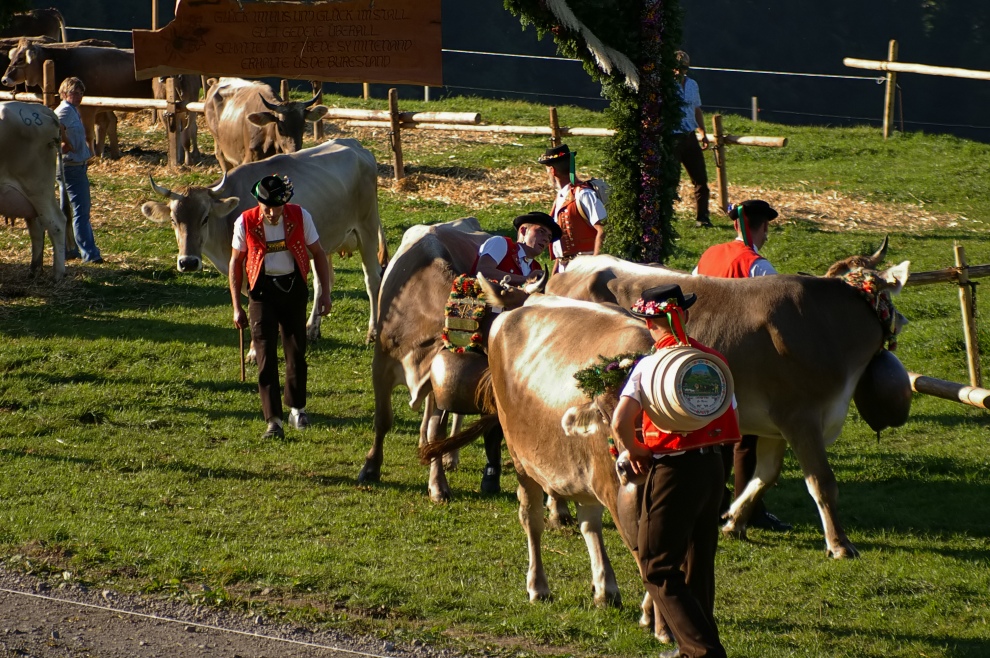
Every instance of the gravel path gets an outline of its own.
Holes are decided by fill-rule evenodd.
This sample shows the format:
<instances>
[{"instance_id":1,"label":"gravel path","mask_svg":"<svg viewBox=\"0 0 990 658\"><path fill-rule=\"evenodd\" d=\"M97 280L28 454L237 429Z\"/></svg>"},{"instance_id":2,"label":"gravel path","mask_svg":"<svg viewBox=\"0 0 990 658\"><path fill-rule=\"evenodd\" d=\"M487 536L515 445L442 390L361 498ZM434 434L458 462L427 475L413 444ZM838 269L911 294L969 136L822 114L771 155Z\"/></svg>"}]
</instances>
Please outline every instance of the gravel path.
<instances>
[{"instance_id":1,"label":"gravel path","mask_svg":"<svg viewBox=\"0 0 990 658\"><path fill-rule=\"evenodd\" d=\"M52 588L46 581L0 568L0 657L39 658L165 658L207 656L214 658L350 658L365 656L381 658L458 658L459 654L415 643L408 647L369 637L354 637L332 631L316 631L282 624L257 616L248 617L224 610L193 606L170 599L124 595L108 590L95 590L71 583Z\"/></svg>"}]
</instances>

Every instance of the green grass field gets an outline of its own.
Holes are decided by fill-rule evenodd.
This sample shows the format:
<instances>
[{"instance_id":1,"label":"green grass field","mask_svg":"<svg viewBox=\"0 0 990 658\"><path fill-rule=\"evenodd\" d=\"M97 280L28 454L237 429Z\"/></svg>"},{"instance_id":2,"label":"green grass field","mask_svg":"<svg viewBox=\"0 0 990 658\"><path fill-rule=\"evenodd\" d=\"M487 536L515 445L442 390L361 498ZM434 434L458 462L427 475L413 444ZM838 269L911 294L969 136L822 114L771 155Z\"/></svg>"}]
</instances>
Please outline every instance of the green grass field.
<instances>
[{"instance_id":1,"label":"green grass field","mask_svg":"<svg viewBox=\"0 0 990 658\"><path fill-rule=\"evenodd\" d=\"M427 470L415 458L419 421L403 388L395 391L396 425L387 440L382 483L358 487L356 477L372 439L371 348L364 344L368 311L358 259L335 260L334 312L310 353L310 432L289 432L285 442L265 442L255 384L238 382L238 354L225 280L212 269L182 277L175 272L175 240L169 227L145 220L137 207L153 196L146 181L213 183L220 175L212 160L179 174L159 173L160 154L96 166L92 174L97 237L109 266L70 265L66 282L26 281L28 239L22 223L0 227L0 551L6 566L107 587L162 594L408 641L414 638L497 655L649 656L664 648L636 624L643 591L634 564L609 522L605 534L626 606L599 610L591 604L588 556L579 531L547 532L543 550L554 601L531 606L525 593L526 543L517 519L514 476L508 468L498 497L477 493L484 459L480 444L464 450L460 469L450 475L454 501L434 506L426 495ZM731 656L958 657L990 656L990 453L988 412L916 395L910 422L877 438L853 409L829 459L839 479L840 515L861 560L828 561L818 515L791 454L768 505L796 527L787 535L750 531L750 543L725 540L720 543L716 613L724 642ZM730 160L731 183L797 193L812 189L885 204L922 204L932 212L967 218L954 228L892 230L889 263L911 260L913 272L951 266L953 241L964 243L971 264L990 263L990 146L943 136L903 135L884 143L878 129L794 128L725 117L730 133L788 135L786 149L734 149ZM957 288L945 284L907 289L895 302L910 321L897 353L909 370L961 382L967 379ZM826 231L814 223L786 221L775 227L764 252L780 271L822 273L835 259L876 249L882 234ZM497 143L471 138L446 140L443 151L408 140L404 159L412 171L469 172L492 168L533 167L544 140L514 135ZM393 252L407 227L475 214L489 230L501 229L525 207L511 199L479 211L382 189L381 215ZM428 104L403 103L403 109L474 110L490 123L545 124L546 107L472 98ZM713 231L695 231L684 214L672 267L690 268L704 248L733 234L724 217ZM580 150L579 171L599 174L602 142L587 138L568 142ZM601 115L561 107L566 125L604 125ZM159 139L139 126L123 131L121 144ZM382 164L389 162L386 139L381 134L366 143ZM382 107L384 102L329 98L350 106ZM990 332L982 315L981 343L990 352Z\"/></svg>"}]
</instances>

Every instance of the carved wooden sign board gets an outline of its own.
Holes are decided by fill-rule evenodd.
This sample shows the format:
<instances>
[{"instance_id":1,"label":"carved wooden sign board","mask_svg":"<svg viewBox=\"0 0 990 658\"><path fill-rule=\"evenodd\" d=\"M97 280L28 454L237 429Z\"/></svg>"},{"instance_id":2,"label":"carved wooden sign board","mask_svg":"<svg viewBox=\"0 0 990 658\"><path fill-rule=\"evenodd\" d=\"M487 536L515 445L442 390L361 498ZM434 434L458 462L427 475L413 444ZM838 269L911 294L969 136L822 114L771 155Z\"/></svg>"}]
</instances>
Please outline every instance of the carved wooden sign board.
<instances>
[{"instance_id":1,"label":"carved wooden sign board","mask_svg":"<svg viewBox=\"0 0 990 658\"><path fill-rule=\"evenodd\" d=\"M179 0L173 21L160 30L132 30L137 79L186 73L249 78L271 77L338 82L374 82L442 86L441 25L441 0L348 0L325 2L269 2L245 0Z\"/></svg>"}]
</instances>

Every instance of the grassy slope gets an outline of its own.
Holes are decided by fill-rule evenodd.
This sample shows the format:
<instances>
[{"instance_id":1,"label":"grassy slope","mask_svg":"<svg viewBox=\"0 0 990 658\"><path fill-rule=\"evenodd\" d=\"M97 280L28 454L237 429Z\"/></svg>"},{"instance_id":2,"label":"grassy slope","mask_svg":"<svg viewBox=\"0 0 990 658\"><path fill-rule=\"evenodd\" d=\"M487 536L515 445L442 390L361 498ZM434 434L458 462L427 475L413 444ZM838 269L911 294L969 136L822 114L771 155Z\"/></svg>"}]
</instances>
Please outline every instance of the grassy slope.
<instances>
[{"instance_id":1,"label":"grassy slope","mask_svg":"<svg viewBox=\"0 0 990 658\"><path fill-rule=\"evenodd\" d=\"M413 457L419 421L403 388L395 392L396 426L387 441L383 484L357 488L354 479L371 440L370 349L363 344L368 308L356 259L339 262L334 315L311 352L310 406L315 428L279 444L263 443L254 385L237 381L237 350L224 280L213 271L179 277L174 272L174 240L169 229L142 220L135 205L148 197L143 170L94 174L94 196L123 198L133 209L109 219L99 238L111 267L72 267L73 280L50 296L32 287L26 297L3 299L0 309L0 546L9 564L96 582L230 604L404 638L453 639L469 646L594 655L651 655L660 647L636 626L639 576L614 531L606 535L627 607L601 611L589 605L587 553L575 530L547 533L543 549L555 601L534 607L525 600L525 539L518 525L511 473L504 477L501 497L477 494L483 457L480 445L465 449L461 469L450 476L456 499L437 507L425 497L426 472ZM988 573L990 482L986 413L930 398L916 398L911 421L876 440L854 410L830 457L840 483L841 517L864 559L838 563L825 560L818 516L791 455L770 501L773 510L797 525L788 536L752 532L753 543L723 541L718 558L718 614L724 640L732 656L983 656L990 652ZM948 138L913 135L883 143L876 130L792 128L727 119L731 133L787 134L791 144L784 150L733 149L731 181L787 189L834 189L873 200L912 202L914 195L936 210L988 222L987 146ZM897 305L912 320L898 352L908 368L962 382L966 376L956 294L951 285L907 289ZM810 226L789 225L774 231L765 253L783 271L821 271L839 257L874 248L881 235L823 233ZM911 259L916 271L951 265L951 240L962 239L974 264L990 262L985 232L961 230L892 234L891 260ZM406 162L416 167L465 166L529 166L543 140L520 137L512 148L453 140L445 152L406 150ZM382 214L393 249L407 226L470 214L466 209L381 192ZM463 99L443 103L442 110L480 110L490 123L545 123L546 107ZM684 229L674 266L689 267L707 244L731 237L724 223L712 233ZM520 207L510 204L477 213L488 228L504 227ZM600 126L594 113L562 108L562 123ZM590 172L601 155L594 140L573 140ZM2 231L0 248L24 250L23 231ZM164 180L215 181L215 168ZM385 141L367 144L386 163Z\"/></svg>"}]
</instances>

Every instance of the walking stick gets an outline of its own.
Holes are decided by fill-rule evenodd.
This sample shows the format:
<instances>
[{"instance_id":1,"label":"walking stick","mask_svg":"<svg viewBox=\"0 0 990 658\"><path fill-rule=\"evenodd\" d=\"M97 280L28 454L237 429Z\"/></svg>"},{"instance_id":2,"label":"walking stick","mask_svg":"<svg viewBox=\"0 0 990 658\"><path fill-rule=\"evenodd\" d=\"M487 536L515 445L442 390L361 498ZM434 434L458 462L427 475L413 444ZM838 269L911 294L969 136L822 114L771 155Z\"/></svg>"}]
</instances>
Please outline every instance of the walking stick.
<instances>
[{"instance_id":1,"label":"walking stick","mask_svg":"<svg viewBox=\"0 0 990 658\"><path fill-rule=\"evenodd\" d=\"M242 328L238 328L239 339L240 369L240 381L243 382L245 381L245 363L244 340L244 333Z\"/></svg>"}]
</instances>

